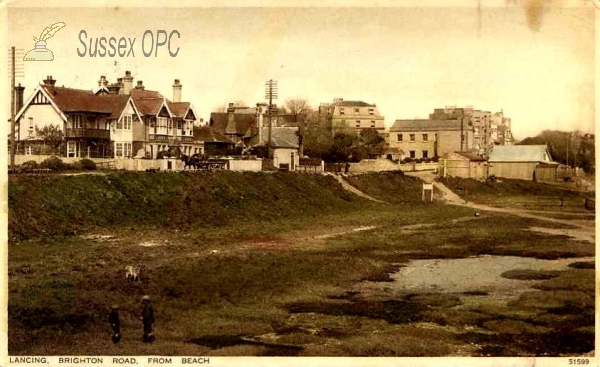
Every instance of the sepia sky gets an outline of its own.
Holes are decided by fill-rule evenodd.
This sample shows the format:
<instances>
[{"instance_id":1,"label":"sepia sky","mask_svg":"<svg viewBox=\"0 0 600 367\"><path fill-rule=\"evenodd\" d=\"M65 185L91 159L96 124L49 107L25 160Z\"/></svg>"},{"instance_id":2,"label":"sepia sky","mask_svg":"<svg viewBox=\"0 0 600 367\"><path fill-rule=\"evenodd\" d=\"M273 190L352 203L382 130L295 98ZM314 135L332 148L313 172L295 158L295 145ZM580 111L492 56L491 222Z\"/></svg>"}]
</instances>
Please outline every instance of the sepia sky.
<instances>
[{"instance_id":1,"label":"sepia sky","mask_svg":"<svg viewBox=\"0 0 600 367\"><path fill-rule=\"evenodd\" d=\"M171 99L173 79L181 79L183 100L192 102L201 117L208 121L211 111L230 102L242 101L249 105L264 101L264 82L269 79L279 80L279 105L289 98L305 98L314 106L340 98L376 103L388 126L396 119L427 118L434 108L471 105L475 108L494 112L502 110L511 118L516 139L522 139L546 129L577 129L587 132L594 131L594 103L595 57L594 25L598 10L588 1L572 1L582 7L558 6L559 1L539 0L507 1L482 1L486 5L479 8L477 1L427 3L419 8L409 1L381 2L389 6L331 7L209 7L141 8L137 7L51 8L11 7L8 12L8 33L5 41L26 52L33 48L43 29L58 21L67 25L46 42L56 58L51 62L24 62L25 77L16 80L26 87L25 96L47 75L52 75L59 85L85 89L96 88L100 74L114 82L128 70L149 89L158 91ZM77 50L84 50L78 36L81 29L87 32L87 43L100 37L135 38L135 57L79 57ZM170 57L165 46L159 49L157 58L142 55L142 35L150 29L155 37L158 29L179 31L181 38L172 38L172 49L181 48L176 57Z\"/></svg>"}]
</instances>

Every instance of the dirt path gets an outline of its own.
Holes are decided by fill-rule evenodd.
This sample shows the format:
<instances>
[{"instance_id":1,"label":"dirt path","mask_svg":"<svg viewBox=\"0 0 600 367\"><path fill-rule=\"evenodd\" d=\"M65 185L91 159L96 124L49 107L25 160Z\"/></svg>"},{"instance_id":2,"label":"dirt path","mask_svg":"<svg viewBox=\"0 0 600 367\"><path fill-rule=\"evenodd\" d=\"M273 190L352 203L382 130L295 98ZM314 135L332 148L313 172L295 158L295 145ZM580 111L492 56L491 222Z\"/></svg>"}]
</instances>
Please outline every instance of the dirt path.
<instances>
[{"instance_id":1,"label":"dirt path","mask_svg":"<svg viewBox=\"0 0 600 367\"><path fill-rule=\"evenodd\" d=\"M328 175L334 178L341 184L344 189L353 193L357 195L372 201L385 204L386 202L374 198L364 193L348 183L347 181L343 179L343 177L327 172L326 175Z\"/></svg>"},{"instance_id":2,"label":"dirt path","mask_svg":"<svg viewBox=\"0 0 600 367\"><path fill-rule=\"evenodd\" d=\"M595 223L583 223L579 221L557 219L541 215L539 211L533 212L515 208L501 208L472 203L461 198L440 182L434 182L434 185L442 194L441 198L450 204L468 207L477 210L502 213L519 216L525 218L541 220L553 223L567 225L577 227L577 229L561 229L559 234L562 234L595 243ZM549 229L544 229L544 233L555 234L557 230ZM536 228L537 232L542 230L540 228Z\"/></svg>"}]
</instances>

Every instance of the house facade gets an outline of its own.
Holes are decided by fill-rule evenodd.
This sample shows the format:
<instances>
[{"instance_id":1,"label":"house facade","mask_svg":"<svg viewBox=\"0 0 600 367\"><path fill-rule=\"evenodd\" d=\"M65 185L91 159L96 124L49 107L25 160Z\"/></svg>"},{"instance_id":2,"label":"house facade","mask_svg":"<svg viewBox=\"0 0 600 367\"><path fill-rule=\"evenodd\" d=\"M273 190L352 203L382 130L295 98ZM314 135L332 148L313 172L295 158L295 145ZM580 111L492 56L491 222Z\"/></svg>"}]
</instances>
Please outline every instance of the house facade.
<instances>
[{"instance_id":1,"label":"house facade","mask_svg":"<svg viewBox=\"0 0 600 367\"><path fill-rule=\"evenodd\" d=\"M262 131L260 135L260 139L256 145L269 145L269 136L270 134L270 146L272 150L273 164L276 168L295 171L299 164L300 156L299 152L300 148L298 132L298 127L274 127L270 129L267 127L262 127Z\"/></svg>"},{"instance_id":2,"label":"house facade","mask_svg":"<svg viewBox=\"0 0 600 367\"><path fill-rule=\"evenodd\" d=\"M417 159L426 159L440 156L444 154L460 150L461 146L461 121L457 120L442 120L418 119L416 120L396 120L390 129L389 136L389 147L398 149L403 152L406 158Z\"/></svg>"},{"instance_id":3,"label":"house facade","mask_svg":"<svg viewBox=\"0 0 600 367\"><path fill-rule=\"evenodd\" d=\"M385 125L384 116L381 115L376 105L367 103L362 101L345 101L341 98L334 99L333 103L322 103L319 107L319 115L325 117L330 120L333 132L354 132L358 134L362 129L374 128L381 134L385 134Z\"/></svg>"},{"instance_id":4,"label":"house facade","mask_svg":"<svg viewBox=\"0 0 600 367\"><path fill-rule=\"evenodd\" d=\"M201 146L193 141L193 126L197 118L192 105L188 102L181 102L181 85L177 79L174 85L174 101L170 101L157 92L145 90L140 80L136 88L132 88L133 80L131 73L127 71L124 78L119 78L117 83L109 84L105 77L101 77L97 91L60 87L56 86L56 81L50 75L42 85L38 86L16 115L16 137L18 154L58 154L68 157L111 158L156 158L158 152L175 148L183 153L198 150ZM63 136L57 147L48 147L48 138L43 136L42 130L51 126L57 128Z\"/></svg>"}]
</instances>

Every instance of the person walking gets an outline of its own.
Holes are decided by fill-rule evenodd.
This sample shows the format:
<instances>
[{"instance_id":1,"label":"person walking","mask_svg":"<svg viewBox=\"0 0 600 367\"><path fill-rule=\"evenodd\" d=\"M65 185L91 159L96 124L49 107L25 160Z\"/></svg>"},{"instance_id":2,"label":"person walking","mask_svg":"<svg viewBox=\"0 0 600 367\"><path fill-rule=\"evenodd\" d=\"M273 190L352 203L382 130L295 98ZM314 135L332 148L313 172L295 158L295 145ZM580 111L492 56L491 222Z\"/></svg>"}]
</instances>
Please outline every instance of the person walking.
<instances>
[{"instance_id":1,"label":"person walking","mask_svg":"<svg viewBox=\"0 0 600 367\"><path fill-rule=\"evenodd\" d=\"M108 321L111 327L113 333L112 338L111 338L114 344L116 344L120 341L121 337L121 327L119 315L118 311L118 307L117 305L113 305L109 314Z\"/></svg>"},{"instance_id":2,"label":"person walking","mask_svg":"<svg viewBox=\"0 0 600 367\"><path fill-rule=\"evenodd\" d=\"M142 317L141 317L143 324L143 340L146 344L154 341L155 337L152 332L152 326L155 321L154 316L153 306L148 295L144 295L142 299L143 308L142 311Z\"/></svg>"}]
</instances>

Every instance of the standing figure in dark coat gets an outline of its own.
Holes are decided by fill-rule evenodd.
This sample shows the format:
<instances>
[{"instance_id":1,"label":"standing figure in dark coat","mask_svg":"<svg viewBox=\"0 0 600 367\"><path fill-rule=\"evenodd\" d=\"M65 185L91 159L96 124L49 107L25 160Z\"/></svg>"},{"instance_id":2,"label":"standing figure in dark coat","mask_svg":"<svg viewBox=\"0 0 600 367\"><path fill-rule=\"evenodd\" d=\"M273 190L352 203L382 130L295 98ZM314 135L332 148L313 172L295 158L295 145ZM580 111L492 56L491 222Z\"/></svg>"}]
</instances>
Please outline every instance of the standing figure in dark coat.
<instances>
[{"instance_id":1,"label":"standing figure in dark coat","mask_svg":"<svg viewBox=\"0 0 600 367\"><path fill-rule=\"evenodd\" d=\"M113 332L112 339L113 343L117 344L120 340L121 338L121 327L119 315L118 310L118 306L114 304L111 308L111 312L110 312L108 320Z\"/></svg>"},{"instance_id":2,"label":"standing figure in dark coat","mask_svg":"<svg viewBox=\"0 0 600 367\"><path fill-rule=\"evenodd\" d=\"M155 321L154 317L153 306L148 295L144 295L142 299L143 303L142 317L141 317L143 324L144 332L143 337L143 341L147 343L152 342L156 339L152 332L152 325Z\"/></svg>"}]
</instances>

